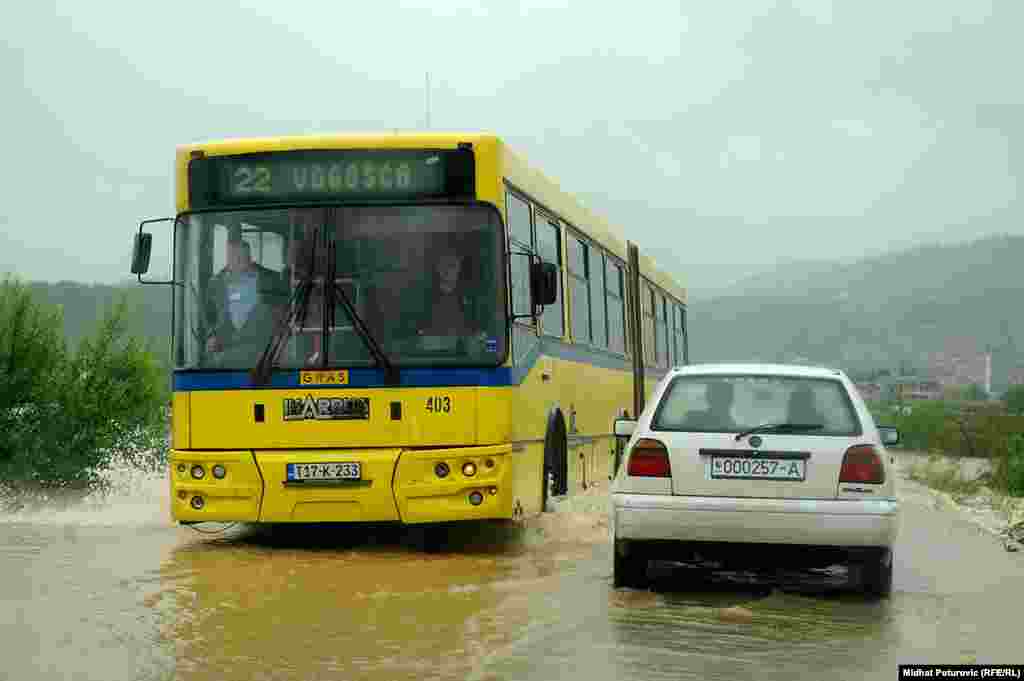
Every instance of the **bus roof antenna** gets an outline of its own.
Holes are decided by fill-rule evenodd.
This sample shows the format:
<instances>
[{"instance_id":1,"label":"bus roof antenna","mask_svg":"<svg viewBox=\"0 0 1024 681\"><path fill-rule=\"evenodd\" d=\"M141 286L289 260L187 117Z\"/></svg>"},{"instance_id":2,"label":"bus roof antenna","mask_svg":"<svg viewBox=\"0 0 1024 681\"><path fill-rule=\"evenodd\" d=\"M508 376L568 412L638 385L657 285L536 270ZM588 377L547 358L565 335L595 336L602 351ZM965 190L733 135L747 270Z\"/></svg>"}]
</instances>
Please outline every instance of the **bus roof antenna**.
<instances>
[{"instance_id":1,"label":"bus roof antenna","mask_svg":"<svg viewBox=\"0 0 1024 681\"><path fill-rule=\"evenodd\" d=\"M425 76L425 106L426 118L425 127L429 130L431 126L430 115L430 75L428 70Z\"/></svg>"}]
</instances>

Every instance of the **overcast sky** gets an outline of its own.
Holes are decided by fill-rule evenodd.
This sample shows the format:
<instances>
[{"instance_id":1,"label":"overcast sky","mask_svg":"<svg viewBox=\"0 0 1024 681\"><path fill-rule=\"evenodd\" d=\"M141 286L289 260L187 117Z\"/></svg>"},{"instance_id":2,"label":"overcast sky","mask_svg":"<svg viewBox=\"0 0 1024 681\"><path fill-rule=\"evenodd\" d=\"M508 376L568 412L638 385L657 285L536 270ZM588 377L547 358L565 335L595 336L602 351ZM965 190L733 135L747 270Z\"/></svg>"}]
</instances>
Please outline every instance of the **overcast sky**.
<instances>
[{"instance_id":1,"label":"overcast sky","mask_svg":"<svg viewBox=\"0 0 1024 681\"><path fill-rule=\"evenodd\" d=\"M0 168L0 268L33 279L111 282L128 275L131 236L140 220L173 212L172 163L176 144L220 137L417 128L424 125L424 72L432 72L432 128L496 131L594 209L619 224L648 252L698 288L731 271L792 259L848 258L929 242L962 241L993 233L1024 234L1024 211L1017 191L1024 126L1024 92L1019 83L1024 5L1020 0L785 1L563 2L458 1L370 2L37 2L6 12L0 49L0 109L6 135Z\"/></svg>"}]
</instances>

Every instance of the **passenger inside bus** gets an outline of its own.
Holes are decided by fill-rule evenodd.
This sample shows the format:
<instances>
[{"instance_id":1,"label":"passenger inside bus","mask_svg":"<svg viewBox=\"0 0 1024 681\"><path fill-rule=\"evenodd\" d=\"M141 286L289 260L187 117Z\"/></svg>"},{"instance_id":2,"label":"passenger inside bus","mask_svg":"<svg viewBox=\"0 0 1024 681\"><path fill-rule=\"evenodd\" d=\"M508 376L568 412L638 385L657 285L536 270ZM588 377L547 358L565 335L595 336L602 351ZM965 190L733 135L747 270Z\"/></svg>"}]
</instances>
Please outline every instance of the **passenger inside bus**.
<instances>
[{"instance_id":1,"label":"passenger inside bus","mask_svg":"<svg viewBox=\"0 0 1024 681\"><path fill-rule=\"evenodd\" d=\"M228 235L226 246L226 267L209 281L207 296L207 321L213 332L205 344L208 352L222 353L232 360L255 360L271 338L275 325L287 314L288 288L279 274L252 261L250 245L235 232Z\"/></svg>"},{"instance_id":2,"label":"passenger inside bus","mask_svg":"<svg viewBox=\"0 0 1024 681\"><path fill-rule=\"evenodd\" d=\"M445 248L436 257L432 273L432 284L415 332L422 338L421 346L428 350L456 349L459 338L471 338L470 346L465 350L476 351L472 343L479 344L484 336L483 330L474 313L473 296L470 292L467 258L452 248Z\"/></svg>"},{"instance_id":3,"label":"passenger inside bus","mask_svg":"<svg viewBox=\"0 0 1024 681\"><path fill-rule=\"evenodd\" d=\"M468 309L468 297L463 294L460 280L463 269L463 257L453 251L446 251L438 257L435 266L430 314L425 317L418 331L420 335L440 336L447 335L468 335L473 332Z\"/></svg>"}]
</instances>

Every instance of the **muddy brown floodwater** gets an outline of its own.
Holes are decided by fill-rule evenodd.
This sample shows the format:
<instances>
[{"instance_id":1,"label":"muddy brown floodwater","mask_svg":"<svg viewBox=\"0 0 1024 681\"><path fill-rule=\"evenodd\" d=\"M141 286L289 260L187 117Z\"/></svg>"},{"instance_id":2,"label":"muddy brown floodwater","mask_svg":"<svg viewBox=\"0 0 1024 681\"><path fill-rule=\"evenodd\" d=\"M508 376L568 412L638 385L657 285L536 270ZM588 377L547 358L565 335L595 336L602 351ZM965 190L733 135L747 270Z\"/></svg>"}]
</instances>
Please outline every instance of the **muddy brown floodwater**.
<instances>
[{"instance_id":1,"label":"muddy brown floodwater","mask_svg":"<svg viewBox=\"0 0 1024 681\"><path fill-rule=\"evenodd\" d=\"M115 493L65 504L56 499L0 514L0 679L180 679L184 680L335 679L600 680L894 678L899 662L1022 662L1018 606L1024 593L1024 559L1006 552L953 511L934 507L930 496L912 482L903 480L904 516L896 555L895 592L889 600L875 602L843 589L844 571L782 575L699 573L681 567L657 566L653 592L612 590L605 493L598 488L525 525L458 528L440 553L419 552L413 535L390 527L324 526L272 532L237 526L219 534L203 534L169 524L165 480L124 472L116 476Z\"/></svg>"}]
</instances>

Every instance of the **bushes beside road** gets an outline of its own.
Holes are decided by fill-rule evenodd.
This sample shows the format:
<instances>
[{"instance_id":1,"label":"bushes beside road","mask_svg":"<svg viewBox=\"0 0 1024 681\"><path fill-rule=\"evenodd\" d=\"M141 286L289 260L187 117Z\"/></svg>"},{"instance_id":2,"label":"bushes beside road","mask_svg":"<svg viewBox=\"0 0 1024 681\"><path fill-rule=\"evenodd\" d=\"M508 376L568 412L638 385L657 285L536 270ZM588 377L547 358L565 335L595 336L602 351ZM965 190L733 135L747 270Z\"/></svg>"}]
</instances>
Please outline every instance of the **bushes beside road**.
<instances>
[{"instance_id":1,"label":"bushes beside road","mask_svg":"<svg viewBox=\"0 0 1024 681\"><path fill-rule=\"evenodd\" d=\"M1024 415L1008 413L1000 403L990 403L943 401L914 401L905 403L881 402L869 404L877 424L896 426L900 432L902 449L939 454L955 458L962 457L990 459L992 469L990 485L1000 491L1024 497Z\"/></svg>"},{"instance_id":2,"label":"bushes beside road","mask_svg":"<svg viewBox=\"0 0 1024 681\"><path fill-rule=\"evenodd\" d=\"M60 308L36 300L28 286L9 276L0 285L0 481L39 485L84 486L97 482L97 470L117 454L154 466L166 451L166 407L170 397L165 371L148 347L126 333L127 306L123 299L107 312L92 334L81 340L73 351L68 349L63 334Z\"/></svg>"}]
</instances>

